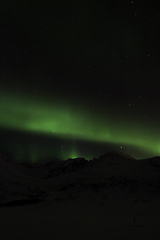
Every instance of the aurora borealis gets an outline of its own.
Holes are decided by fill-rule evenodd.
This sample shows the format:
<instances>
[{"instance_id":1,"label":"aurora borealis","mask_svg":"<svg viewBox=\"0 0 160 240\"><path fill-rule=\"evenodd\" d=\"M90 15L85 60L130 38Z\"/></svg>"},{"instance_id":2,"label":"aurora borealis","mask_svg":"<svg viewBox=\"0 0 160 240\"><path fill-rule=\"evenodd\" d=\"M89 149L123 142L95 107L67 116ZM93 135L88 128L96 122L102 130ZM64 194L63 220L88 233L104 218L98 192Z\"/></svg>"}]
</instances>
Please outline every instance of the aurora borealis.
<instances>
[{"instance_id":1,"label":"aurora borealis","mask_svg":"<svg viewBox=\"0 0 160 240\"><path fill-rule=\"evenodd\" d=\"M23 96L11 96L7 97L7 94L2 94L1 102L5 99L0 109L3 114L0 121L2 128L32 134L37 134L49 137L50 141L54 143L54 139L57 138L61 139L61 148L65 148L65 144L71 151L66 150L66 157L76 157L81 153L76 153L76 145L72 142L85 141L102 144L104 148L104 144L112 144L115 148L118 144L119 148L126 145L126 149L130 147L140 148L147 152L147 150L150 154L159 153L160 149L156 139L151 143L149 137L155 138L153 131L146 133L147 130L141 125L132 122L126 126L126 123L115 122L109 118L104 120L100 118L99 120L96 115L88 116L87 113L82 109L76 110L76 107L69 107L51 104L44 101L33 99L30 95L30 99L26 98ZM43 151L45 151L45 156L47 151L40 149L43 148L43 144L39 150L41 155ZM64 142L62 141L70 141L71 146ZM48 157L52 154L50 149L48 152ZM65 157L65 153L61 153L61 158ZM23 148L16 151L23 152ZM31 149L34 144L32 139L32 145ZM55 150L54 148L53 154L55 154ZM91 157L93 157L91 152Z\"/></svg>"},{"instance_id":2,"label":"aurora borealis","mask_svg":"<svg viewBox=\"0 0 160 240\"><path fill-rule=\"evenodd\" d=\"M160 21L160 15L154 5L143 5L141 0L138 4L133 1L129 1L123 5L109 1L93 1L83 2L70 1L70 5L65 1L47 1L40 3L35 0L33 5L28 1L17 1L13 4L8 1L1 3L2 11L1 31L3 36L1 40L0 103L0 115L1 152L10 154L19 161L27 160L32 161L55 158L66 159L70 157L83 157L90 159L110 150L122 151L137 158L149 157L160 154L159 105L160 101L159 90L159 40L158 25Z\"/></svg>"}]
</instances>

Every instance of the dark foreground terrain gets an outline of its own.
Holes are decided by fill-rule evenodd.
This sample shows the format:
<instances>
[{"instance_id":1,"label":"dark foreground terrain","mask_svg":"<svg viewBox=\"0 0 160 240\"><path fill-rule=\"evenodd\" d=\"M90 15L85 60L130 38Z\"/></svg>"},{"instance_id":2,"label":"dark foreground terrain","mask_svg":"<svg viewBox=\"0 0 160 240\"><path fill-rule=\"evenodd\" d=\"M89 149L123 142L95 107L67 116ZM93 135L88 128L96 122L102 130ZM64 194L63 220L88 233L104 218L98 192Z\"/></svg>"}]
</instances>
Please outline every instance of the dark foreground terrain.
<instances>
[{"instance_id":1,"label":"dark foreground terrain","mask_svg":"<svg viewBox=\"0 0 160 240\"><path fill-rule=\"evenodd\" d=\"M159 239L160 235L160 157L141 160L136 160L131 157L119 152L111 152L105 154L99 158L88 162L84 159L69 159L66 161L55 160L46 164L24 164L15 162L8 159L4 156L0 155L0 231L1 239L11 240L18 239L73 239L85 239L89 240L104 239L137 239Z\"/></svg>"}]
</instances>

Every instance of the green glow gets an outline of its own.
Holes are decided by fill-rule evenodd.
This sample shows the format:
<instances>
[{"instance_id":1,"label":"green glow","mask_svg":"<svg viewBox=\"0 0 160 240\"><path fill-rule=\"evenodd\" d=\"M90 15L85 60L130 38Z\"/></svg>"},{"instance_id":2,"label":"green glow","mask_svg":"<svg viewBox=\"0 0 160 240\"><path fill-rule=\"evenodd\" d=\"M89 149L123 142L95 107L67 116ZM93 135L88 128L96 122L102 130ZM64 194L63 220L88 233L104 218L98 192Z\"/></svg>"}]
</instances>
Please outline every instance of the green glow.
<instances>
[{"instance_id":1,"label":"green glow","mask_svg":"<svg viewBox=\"0 0 160 240\"><path fill-rule=\"evenodd\" d=\"M39 133L55 137L56 136L68 139L89 141L107 143L124 144L131 146L139 147L145 151L147 150L152 155L160 155L160 142L157 136L156 138L157 131L150 128L145 127L143 123L138 123L135 121L130 121L126 120L122 121L112 117L103 119L98 117L98 114L89 115L86 109L64 103L59 103L51 101L43 100L36 98L24 96L15 96L8 93L1 93L0 98L1 105L0 106L0 111L1 115L0 122L1 129L10 129L33 133ZM78 154L74 148L68 156L72 158L77 157ZM32 154L34 158L34 150Z\"/></svg>"},{"instance_id":2,"label":"green glow","mask_svg":"<svg viewBox=\"0 0 160 240\"><path fill-rule=\"evenodd\" d=\"M64 150L63 155L64 160L66 157L66 159L71 158L72 159L80 157L80 156L75 146L71 146L71 149L69 151L65 151Z\"/></svg>"}]
</instances>

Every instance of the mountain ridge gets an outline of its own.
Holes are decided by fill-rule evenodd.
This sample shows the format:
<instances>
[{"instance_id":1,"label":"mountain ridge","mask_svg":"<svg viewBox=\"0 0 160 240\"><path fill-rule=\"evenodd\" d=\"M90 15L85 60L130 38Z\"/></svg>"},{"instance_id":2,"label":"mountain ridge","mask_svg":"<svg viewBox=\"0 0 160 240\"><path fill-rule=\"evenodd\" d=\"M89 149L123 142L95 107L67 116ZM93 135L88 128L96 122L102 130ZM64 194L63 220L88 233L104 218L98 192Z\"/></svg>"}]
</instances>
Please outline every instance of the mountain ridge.
<instances>
[{"instance_id":1,"label":"mountain ridge","mask_svg":"<svg viewBox=\"0 0 160 240\"><path fill-rule=\"evenodd\" d=\"M12 161L8 161L6 157L0 154L0 182L1 186L0 193L0 203L16 200L20 202L34 202L34 199L39 200L51 198L55 199L57 195L66 198L72 194L83 197L90 192L90 196L99 194L99 196L106 194L112 196L116 190L121 195L125 196L129 193L142 195L145 191L145 194L160 195L160 157L155 157L141 160L137 160L126 154L119 152L112 151L92 160L88 161L83 158L67 159L66 161L54 160L46 164L30 163L19 163Z\"/></svg>"}]
</instances>

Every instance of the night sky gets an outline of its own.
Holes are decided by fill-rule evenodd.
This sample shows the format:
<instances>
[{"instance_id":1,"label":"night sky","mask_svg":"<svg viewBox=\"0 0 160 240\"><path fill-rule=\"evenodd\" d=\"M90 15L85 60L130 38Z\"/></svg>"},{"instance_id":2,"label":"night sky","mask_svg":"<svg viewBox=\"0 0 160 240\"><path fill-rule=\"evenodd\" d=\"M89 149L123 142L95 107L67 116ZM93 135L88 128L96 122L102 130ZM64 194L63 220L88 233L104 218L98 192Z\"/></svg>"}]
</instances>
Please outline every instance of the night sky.
<instances>
[{"instance_id":1,"label":"night sky","mask_svg":"<svg viewBox=\"0 0 160 240\"><path fill-rule=\"evenodd\" d=\"M98 157L106 152L113 150L121 151L136 158L143 158L160 155L160 67L160 9L155 1L134 1L89 0L85 1L65 0L26 1L22 0L1 0L0 5L0 152L8 155L19 161L35 161L42 160L46 161L56 158L64 160L70 157L84 157L89 160L94 157Z\"/></svg>"}]
</instances>

